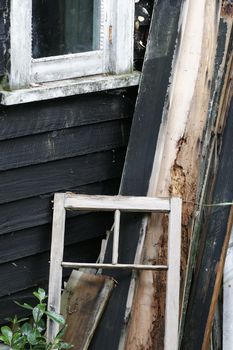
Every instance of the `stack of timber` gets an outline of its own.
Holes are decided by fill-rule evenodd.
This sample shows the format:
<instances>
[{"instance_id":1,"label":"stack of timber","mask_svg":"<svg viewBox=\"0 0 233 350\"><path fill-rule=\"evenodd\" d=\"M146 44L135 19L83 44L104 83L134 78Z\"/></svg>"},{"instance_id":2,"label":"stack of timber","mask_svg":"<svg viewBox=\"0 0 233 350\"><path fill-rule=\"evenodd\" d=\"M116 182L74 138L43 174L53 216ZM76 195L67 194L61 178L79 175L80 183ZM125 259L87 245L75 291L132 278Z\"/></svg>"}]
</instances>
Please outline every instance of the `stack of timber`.
<instances>
[{"instance_id":1,"label":"stack of timber","mask_svg":"<svg viewBox=\"0 0 233 350\"><path fill-rule=\"evenodd\" d=\"M216 303L221 283L222 271L232 223L232 214L231 205L217 207L205 206L221 202L232 203L233 183L231 175L233 170L231 137L232 133L232 107L230 108L232 97L232 1L204 0L171 1L159 0L155 2L141 80L120 188L120 195L180 196L184 201L182 222L181 293L180 349L208 350L210 335ZM148 271L141 272L137 275L126 272L109 271L106 273L118 281L118 286L114 290L99 326L90 345L90 349L124 349L131 350L164 348L164 325L166 278L165 274ZM140 215L129 215L122 218L119 262L126 263L140 262L161 264L166 262L166 247L167 221L165 215L153 215L146 220ZM108 243L105 254L105 262L109 262L111 242ZM171 344L171 350L178 350L178 344ZM200 323L200 311L203 317Z\"/></svg>"}]
</instances>

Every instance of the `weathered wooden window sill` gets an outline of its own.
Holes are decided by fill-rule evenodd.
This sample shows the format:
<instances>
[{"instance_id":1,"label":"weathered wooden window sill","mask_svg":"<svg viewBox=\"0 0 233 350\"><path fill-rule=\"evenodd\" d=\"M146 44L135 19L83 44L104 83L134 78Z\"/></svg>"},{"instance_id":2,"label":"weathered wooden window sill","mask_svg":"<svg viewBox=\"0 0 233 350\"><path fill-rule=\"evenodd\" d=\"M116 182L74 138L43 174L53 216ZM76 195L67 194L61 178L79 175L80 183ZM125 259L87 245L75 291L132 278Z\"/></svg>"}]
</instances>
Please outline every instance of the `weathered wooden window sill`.
<instances>
[{"instance_id":1,"label":"weathered wooden window sill","mask_svg":"<svg viewBox=\"0 0 233 350\"><path fill-rule=\"evenodd\" d=\"M0 91L0 103L3 105L12 105L57 98L100 91L120 88L139 85L140 76L140 72L135 71L132 73L117 75L102 75L80 78L59 81L57 82L50 82L39 84L34 85L29 88L25 89L21 89L12 91Z\"/></svg>"}]
</instances>

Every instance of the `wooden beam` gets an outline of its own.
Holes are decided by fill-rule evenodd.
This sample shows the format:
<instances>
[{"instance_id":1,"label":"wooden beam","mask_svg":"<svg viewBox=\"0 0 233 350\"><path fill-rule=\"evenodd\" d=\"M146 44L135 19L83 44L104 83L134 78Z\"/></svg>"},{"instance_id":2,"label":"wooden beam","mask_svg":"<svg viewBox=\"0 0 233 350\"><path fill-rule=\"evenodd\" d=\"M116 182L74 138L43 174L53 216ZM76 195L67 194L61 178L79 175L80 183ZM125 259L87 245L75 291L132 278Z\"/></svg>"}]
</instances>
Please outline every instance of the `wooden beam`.
<instances>
[{"instance_id":1,"label":"wooden beam","mask_svg":"<svg viewBox=\"0 0 233 350\"><path fill-rule=\"evenodd\" d=\"M169 0L158 0L155 3L143 69L134 115L123 174L119 194L129 196L133 195L142 196L146 196L148 191L149 183L155 151L164 108L167 102L167 90L169 86L173 59L177 39L179 15L182 5L180 0L176 0L172 2ZM90 346L90 350L103 349L108 349L117 350L120 343L121 333L128 321L125 311L130 311L131 306L126 310L127 299L131 278L131 274L126 271L120 272L108 271L118 282L118 286L114 291L95 335ZM135 215L122 213L121 218L121 236L119 254L119 262L134 263L135 255L137 248L138 240L143 241L142 236L142 228L143 216L140 214ZM105 256L105 262L109 262L109 256L111 253L111 242L109 242ZM134 238L132 238L132 232L134 232Z\"/></svg>"},{"instance_id":2,"label":"wooden beam","mask_svg":"<svg viewBox=\"0 0 233 350\"><path fill-rule=\"evenodd\" d=\"M119 210L123 211L132 212L170 212L170 199L165 199L144 197L110 196L90 196L80 195L71 193L66 195L65 200L65 206L66 210L87 210L112 211Z\"/></svg>"},{"instance_id":3,"label":"wooden beam","mask_svg":"<svg viewBox=\"0 0 233 350\"><path fill-rule=\"evenodd\" d=\"M201 160L207 155L209 143L203 143L206 131L211 130L208 119L209 115L208 110L211 105L213 91L210 88L216 80L215 64L216 50L220 17L220 7L219 1L207 0L188 0L183 5L180 20L179 35L177 39L177 50L174 56L173 72L170 78L171 85L168 94L168 103L164 108L163 120L160 127L160 132L155 155L149 195L161 196L173 195L182 197L184 201L182 220L182 229L181 288L183 293L190 238L192 234L193 221L196 214L195 204L200 194L198 183L202 168ZM164 328L166 276L145 271L140 273L135 296L125 345L125 349L130 350L151 348L164 349ZM165 251L167 226L165 217L153 215L148 226L144 247L143 261L154 261L162 264L166 258Z\"/></svg>"}]
</instances>

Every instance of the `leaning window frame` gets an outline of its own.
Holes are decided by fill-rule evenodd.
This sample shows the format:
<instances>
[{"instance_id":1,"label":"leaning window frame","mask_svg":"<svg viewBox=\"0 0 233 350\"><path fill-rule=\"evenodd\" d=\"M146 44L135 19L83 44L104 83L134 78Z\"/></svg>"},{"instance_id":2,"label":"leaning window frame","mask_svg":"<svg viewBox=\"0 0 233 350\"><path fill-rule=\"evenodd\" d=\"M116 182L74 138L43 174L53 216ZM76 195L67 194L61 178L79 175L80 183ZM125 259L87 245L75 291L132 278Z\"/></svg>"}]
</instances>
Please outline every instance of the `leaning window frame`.
<instances>
[{"instance_id":1,"label":"leaning window frame","mask_svg":"<svg viewBox=\"0 0 233 350\"><path fill-rule=\"evenodd\" d=\"M20 0L22 1L11 0L11 13L10 17L11 23L10 31L11 41L10 47L11 59L11 64L9 82L10 90L26 88L38 83L44 83L50 81L58 81L66 79L83 77L93 75L109 73L114 74L132 73L133 69L133 43L134 21L134 12L135 0L101 0L101 39L100 50L76 54L72 54L50 57L35 59L32 58L32 0Z\"/></svg>"}]
</instances>

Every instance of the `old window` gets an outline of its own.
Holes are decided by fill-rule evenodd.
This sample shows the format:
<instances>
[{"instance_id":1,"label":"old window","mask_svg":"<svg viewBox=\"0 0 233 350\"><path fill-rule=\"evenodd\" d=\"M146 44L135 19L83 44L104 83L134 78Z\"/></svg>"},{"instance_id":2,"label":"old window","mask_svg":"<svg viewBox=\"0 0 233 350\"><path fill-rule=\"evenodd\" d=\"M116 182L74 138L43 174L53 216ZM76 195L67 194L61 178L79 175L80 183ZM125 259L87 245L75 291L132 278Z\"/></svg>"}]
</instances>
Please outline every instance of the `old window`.
<instances>
[{"instance_id":1,"label":"old window","mask_svg":"<svg viewBox=\"0 0 233 350\"><path fill-rule=\"evenodd\" d=\"M134 9L135 0L23 0L19 1L11 0L11 56L10 89L26 88L37 84L81 77L105 74L121 74L133 72L133 43Z\"/></svg>"}]
</instances>

